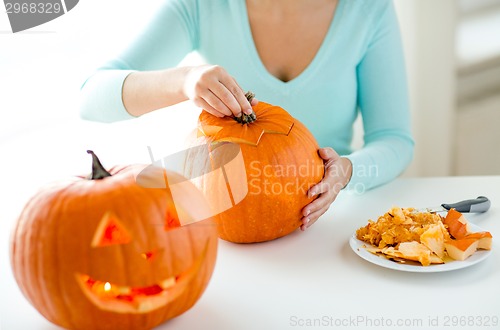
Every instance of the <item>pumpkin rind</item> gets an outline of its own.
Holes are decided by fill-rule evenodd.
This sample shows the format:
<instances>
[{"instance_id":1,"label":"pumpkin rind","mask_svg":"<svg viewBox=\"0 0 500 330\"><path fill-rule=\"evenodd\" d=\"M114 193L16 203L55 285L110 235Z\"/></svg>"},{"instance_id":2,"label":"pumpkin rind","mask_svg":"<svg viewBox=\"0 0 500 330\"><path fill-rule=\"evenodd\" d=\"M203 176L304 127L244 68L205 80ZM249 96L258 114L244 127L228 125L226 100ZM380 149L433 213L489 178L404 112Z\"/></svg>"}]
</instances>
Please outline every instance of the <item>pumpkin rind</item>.
<instances>
[{"instance_id":1,"label":"pumpkin rind","mask_svg":"<svg viewBox=\"0 0 500 330\"><path fill-rule=\"evenodd\" d=\"M232 117L219 118L203 111L199 118L200 139L210 147L210 160L201 153L189 155L186 162L186 175L194 168L213 166L215 160L223 155L217 155L217 145L227 142L238 144L242 151L247 177L248 193L243 200L229 209L215 216L220 239L240 243L250 243L272 240L286 235L297 229L301 224L301 209L314 199L307 196L308 189L322 179L324 174L324 164L317 152L319 147L314 137L304 125L290 115L282 108L261 101L253 108L257 119L253 122L246 124L237 123ZM215 195L214 183L210 181L210 175L198 181L198 187L207 195Z\"/></svg>"},{"instance_id":2,"label":"pumpkin rind","mask_svg":"<svg viewBox=\"0 0 500 330\"><path fill-rule=\"evenodd\" d=\"M217 248L217 236L216 227L210 219L165 231L166 216L175 208L168 188L147 188L136 184L136 176L144 169L143 165L123 167L115 167L109 171L113 176L94 181L78 178L52 185L43 189L28 202L19 218L11 239L11 263L13 272L20 289L34 307L48 320L63 327L73 329L149 329L190 309L200 297L207 286L214 268ZM131 287L147 287L188 270L197 260L201 262L190 283L178 298L163 306L156 306L151 310L135 313L105 310L98 307L89 300L76 280L78 274L89 274L94 279ZM121 225L126 226L132 241L123 240L114 245L92 246L92 242L99 224L109 211L119 219ZM193 194L201 193L193 186Z\"/></svg>"}]
</instances>

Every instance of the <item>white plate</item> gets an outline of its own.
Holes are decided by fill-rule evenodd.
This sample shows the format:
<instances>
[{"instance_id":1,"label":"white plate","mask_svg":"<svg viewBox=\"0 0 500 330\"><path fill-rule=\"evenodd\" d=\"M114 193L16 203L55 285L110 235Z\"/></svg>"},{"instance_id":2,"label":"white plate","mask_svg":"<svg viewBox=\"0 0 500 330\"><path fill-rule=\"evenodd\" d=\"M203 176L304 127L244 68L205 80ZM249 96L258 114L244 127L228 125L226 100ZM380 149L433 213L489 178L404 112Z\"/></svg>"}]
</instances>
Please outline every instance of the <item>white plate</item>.
<instances>
[{"instance_id":1,"label":"white plate","mask_svg":"<svg viewBox=\"0 0 500 330\"><path fill-rule=\"evenodd\" d=\"M491 255L491 250L478 250L470 257L463 261L454 261L443 264L432 264L428 266L422 266L418 264L403 264L386 259L382 256L378 256L372 253L367 251L365 247L369 244L359 240L357 240L355 232L349 241L350 246L355 253L362 258L374 264L390 269L409 272L419 272L426 273L450 271L469 267L482 261ZM473 232L486 231L469 222L470 230Z\"/></svg>"}]
</instances>

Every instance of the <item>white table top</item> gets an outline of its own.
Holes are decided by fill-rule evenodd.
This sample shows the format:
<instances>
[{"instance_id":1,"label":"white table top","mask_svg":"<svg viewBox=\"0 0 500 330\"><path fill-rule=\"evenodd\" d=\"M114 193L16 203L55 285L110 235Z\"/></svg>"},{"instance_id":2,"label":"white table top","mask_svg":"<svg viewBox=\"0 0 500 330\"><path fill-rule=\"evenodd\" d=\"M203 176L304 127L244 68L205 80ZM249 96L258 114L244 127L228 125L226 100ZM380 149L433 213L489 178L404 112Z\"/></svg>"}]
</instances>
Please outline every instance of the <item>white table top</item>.
<instances>
[{"instance_id":1,"label":"white table top","mask_svg":"<svg viewBox=\"0 0 500 330\"><path fill-rule=\"evenodd\" d=\"M389 325L398 329L443 329L448 324L450 329L499 329L500 325L493 326L492 320L500 318L500 259L498 239L500 233L500 176L490 177L459 177L398 179L389 184L360 195L343 192L328 212L306 232L297 231L286 237L271 242L249 245L241 245L220 241L216 266L207 290L193 308L177 318L162 325L157 329L287 329L308 328L362 329L385 328ZM111 126L67 123L63 126L56 123L51 127L43 127L0 142L2 184L0 190L2 213L0 224L1 242L0 264L1 292L1 329L59 329L38 314L21 294L11 274L8 256L8 238L16 218L27 199L43 183L70 175L85 172L89 169L87 148L95 148L106 166L121 162L148 161L147 146L151 141L134 138L136 132L130 124ZM407 273L383 268L361 259L349 247L348 240L357 228L366 224L369 218L375 219L394 205L405 207L424 207L476 197L481 195L489 197L492 202L492 208L485 214L466 216L470 221L491 232L494 238L492 253L488 259L469 268L441 273ZM146 137L158 143L159 135ZM490 326L478 326L488 322Z\"/></svg>"}]
</instances>

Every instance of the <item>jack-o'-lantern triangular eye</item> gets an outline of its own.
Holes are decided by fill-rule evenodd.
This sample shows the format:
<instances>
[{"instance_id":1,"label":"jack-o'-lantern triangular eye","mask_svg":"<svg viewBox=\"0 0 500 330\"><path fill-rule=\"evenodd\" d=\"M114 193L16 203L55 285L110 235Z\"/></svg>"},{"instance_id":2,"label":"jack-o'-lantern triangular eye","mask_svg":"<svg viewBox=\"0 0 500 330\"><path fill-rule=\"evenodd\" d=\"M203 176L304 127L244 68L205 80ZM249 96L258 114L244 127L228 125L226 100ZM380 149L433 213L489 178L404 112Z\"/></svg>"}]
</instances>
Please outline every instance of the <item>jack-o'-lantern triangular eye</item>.
<instances>
[{"instance_id":1,"label":"jack-o'-lantern triangular eye","mask_svg":"<svg viewBox=\"0 0 500 330\"><path fill-rule=\"evenodd\" d=\"M175 209L175 207L170 208L172 209L167 209L166 217L165 222L165 230L168 231L180 227L180 223L178 214L178 210Z\"/></svg>"},{"instance_id":2,"label":"jack-o'-lantern triangular eye","mask_svg":"<svg viewBox=\"0 0 500 330\"><path fill-rule=\"evenodd\" d=\"M131 242L132 237L121 222L117 216L110 212L107 212L103 217L99 224L92 240L91 247L101 247L118 244L127 244Z\"/></svg>"}]
</instances>

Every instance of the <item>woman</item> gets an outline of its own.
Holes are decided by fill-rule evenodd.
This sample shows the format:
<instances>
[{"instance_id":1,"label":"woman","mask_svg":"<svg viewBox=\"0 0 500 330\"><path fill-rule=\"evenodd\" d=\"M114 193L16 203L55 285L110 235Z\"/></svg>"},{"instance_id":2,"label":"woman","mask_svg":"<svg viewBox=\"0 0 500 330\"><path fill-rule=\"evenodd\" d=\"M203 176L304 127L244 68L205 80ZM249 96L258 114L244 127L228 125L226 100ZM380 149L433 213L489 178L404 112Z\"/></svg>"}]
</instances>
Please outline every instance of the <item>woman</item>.
<instances>
[{"instance_id":1,"label":"woman","mask_svg":"<svg viewBox=\"0 0 500 330\"><path fill-rule=\"evenodd\" d=\"M326 172L323 180L309 190L309 195L321 195L303 209L302 231L313 224L329 207L342 188L365 190L388 182L401 173L411 160L413 151L404 63L398 25L392 2L385 0L169 0L163 7L149 27L128 50L90 77L83 87L82 118L107 122L132 118L189 99L195 104L216 116L236 116L251 113L251 107L244 95L244 90L252 90L262 100L283 107L310 129L320 144L319 155L324 159ZM363 118L365 147L353 153L350 147L354 123L359 111ZM190 51L197 51L210 65L190 67L175 67Z\"/></svg>"}]
</instances>

